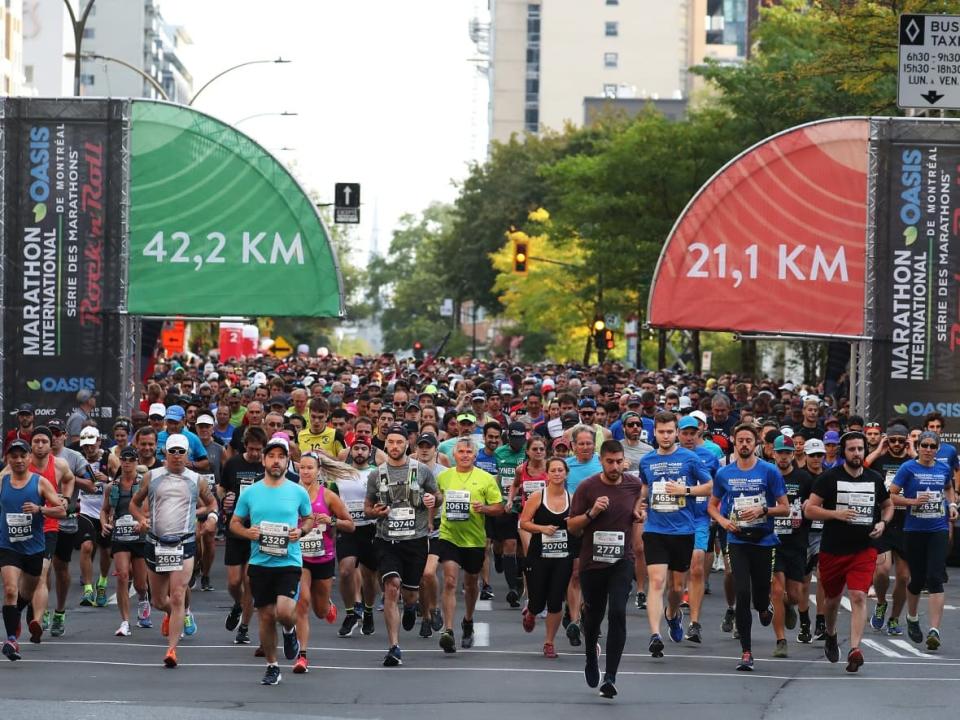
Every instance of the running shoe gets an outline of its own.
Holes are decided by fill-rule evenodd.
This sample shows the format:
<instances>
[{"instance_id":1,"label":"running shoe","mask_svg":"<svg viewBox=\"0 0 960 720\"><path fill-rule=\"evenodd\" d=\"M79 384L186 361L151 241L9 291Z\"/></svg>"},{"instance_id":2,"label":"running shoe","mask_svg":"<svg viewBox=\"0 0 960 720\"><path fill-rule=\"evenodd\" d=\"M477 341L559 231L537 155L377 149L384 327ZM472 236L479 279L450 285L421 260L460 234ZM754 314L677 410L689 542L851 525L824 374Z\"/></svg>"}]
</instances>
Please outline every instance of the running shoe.
<instances>
[{"instance_id":1,"label":"running shoe","mask_svg":"<svg viewBox=\"0 0 960 720\"><path fill-rule=\"evenodd\" d=\"M107 604L107 599L106 586L100 586L98 585L96 589L95 600L95 607L105 607Z\"/></svg>"},{"instance_id":2,"label":"running shoe","mask_svg":"<svg viewBox=\"0 0 960 720\"><path fill-rule=\"evenodd\" d=\"M421 625L419 633L420 638L427 639L433 636L433 631L430 619L425 618L421 621Z\"/></svg>"},{"instance_id":3,"label":"running shoe","mask_svg":"<svg viewBox=\"0 0 960 720\"><path fill-rule=\"evenodd\" d=\"M375 631L374 618L373 613L368 611L364 610L362 617L361 631L362 635L367 636L373 635Z\"/></svg>"},{"instance_id":4,"label":"running shoe","mask_svg":"<svg viewBox=\"0 0 960 720\"><path fill-rule=\"evenodd\" d=\"M649 644L648 649L652 657L657 658L662 658L663 656L664 644L660 635L661 634L652 634Z\"/></svg>"},{"instance_id":5,"label":"running shoe","mask_svg":"<svg viewBox=\"0 0 960 720\"><path fill-rule=\"evenodd\" d=\"M862 653L859 648L851 648L848 654L847 661L846 672L855 674L864 663L864 659Z\"/></svg>"},{"instance_id":6,"label":"running shoe","mask_svg":"<svg viewBox=\"0 0 960 720\"><path fill-rule=\"evenodd\" d=\"M839 652L838 639L836 634L825 634L825 638L824 653L829 662L834 663L838 662L839 658Z\"/></svg>"},{"instance_id":7,"label":"running shoe","mask_svg":"<svg viewBox=\"0 0 960 720\"><path fill-rule=\"evenodd\" d=\"M923 634L919 623L919 619L911 621L908 617L907 622L907 634L911 641L918 644L924 641Z\"/></svg>"},{"instance_id":8,"label":"running shoe","mask_svg":"<svg viewBox=\"0 0 960 720\"><path fill-rule=\"evenodd\" d=\"M584 674L587 685L592 688L596 688L599 684L600 680L599 663L598 655L594 654L586 653L585 658Z\"/></svg>"},{"instance_id":9,"label":"running shoe","mask_svg":"<svg viewBox=\"0 0 960 720\"><path fill-rule=\"evenodd\" d=\"M452 629L444 629L440 636L439 644L445 653L451 654L456 652L456 643L453 631Z\"/></svg>"},{"instance_id":10,"label":"running shoe","mask_svg":"<svg viewBox=\"0 0 960 720\"><path fill-rule=\"evenodd\" d=\"M813 638L809 624L801 624L799 632L797 636L797 642L803 644L807 644L811 643Z\"/></svg>"},{"instance_id":11,"label":"running shoe","mask_svg":"<svg viewBox=\"0 0 960 720\"><path fill-rule=\"evenodd\" d=\"M941 644L940 633L936 628L932 628L927 632L926 643L927 651L934 651L938 650Z\"/></svg>"},{"instance_id":12,"label":"running shoe","mask_svg":"<svg viewBox=\"0 0 960 720\"><path fill-rule=\"evenodd\" d=\"M688 628L685 638L687 641L694 642L698 644L702 643L702 629L699 622L691 622Z\"/></svg>"},{"instance_id":13,"label":"running shoe","mask_svg":"<svg viewBox=\"0 0 960 720\"><path fill-rule=\"evenodd\" d=\"M732 607L728 607L725 611L721 626L721 631L725 633L729 633L733 631L736 617L735 611Z\"/></svg>"},{"instance_id":14,"label":"running shoe","mask_svg":"<svg viewBox=\"0 0 960 720\"><path fill-rule=\"evenodd\" d=\"M403 629L408 632L412 630L416 623L416 605L404 605L401 622Z\"/></svg>"},{"instance_id":15,"label":"running shoe","mask_svg":"<svg viewBox=\"0 0 960 720\"><path fill-rule=\"evenodd\" d=\"M360 621L356 614L353 610L349 610L345 615L343 622L338 632L339 637L349 637L359 625Z\"/></svg>"},{"instance_id":16,"label":"running shoe","mask_svg":"<svg viewBox=\"0 0 960 720\"><path fill-rule=\"evenodd\" d=\"M438 608L434 608L431 612L431 616L430 621L433 631L438 632L443 629L443 622L441 613Z\"/></svg>"},{"instance_id":17,"label":"running shoe","mask_svg":"<svg viewBox=\"0 0 960 720\"><path fill-rule=\"evenodd\" d=\"M787 643L786 639L778 639L776 643L775 649L773 653L773 658L788 658L788 652Z\"/></svg>"},{"instance_id":18,"label":"running shoe","mask_svg":"<svg viewBox=\"0 0 960 720\"><path fill-rule=\"evenodd\" d=\"M879 632L883 629L885 616L888 608L888 603L884 602L885 603L877 603L875 610L870 620L871 626L874 630Z\"/></svg>"},{"instance_id":19,"label":"running shoe","mask_svg":"<svg viewBox=\"0 0 960 720\"><path fill-rule=\"evenodd\" d=\"M566 629L566 634L571 646L578 647L581 645L581 628L579 622L571 622Z\"/></svg>"},{"instance_id":20,"label":"running shoe","mask_svg":"<svg viewBox=\"0 0 960 720\"><path fill-rule=\"evenodd\" d=\"M682 623L684 615L682 609L678 609L677 614L672 618L666 618L669 629L669 637L673 642L678 643L682 641L684 636ZM666 609L665 611L665 618L666 616Z\"/></svg>"},{"instance_id":21,"label":"running shoe","mask_svg":"<svg viewBox=\"0 0 960 720\"><path fill-rule=\"evenodd\" d=\"M772 607L768 607L768 608L764 610L758 611L758 615L760 623L763 627L769 626L772 621L773 617L773 612Z\"/></svg>"},{"instance_id":22,"label":"running shoe","mask_svg":"<svg viewBox=\"0 0 960 720\"><path fill-rule=\"evenodd\" d=\"M559 657L556 651L553 643L545 643L543 646L543 654L545 658L554 659Z\"/></svg>"},{"instance_id":23,"label":"running shoe","mask_svg":"<svg viewBox=\"0 0 960 720\"><path fill-rule=\"evenodd\" d=\"M81 598L80 606L85 607L93 607L95 602L95 595L92 589L83 591Z\"/></svg>"},{"instance_id":24,"label":"running shoe","mask_svg":"<svg viewBox=\"0 0 960 720\"><path fill-rule=\"evenodd\" d=\"M185 613L184 620L184 627L183 631L186 636L191 636L195 635L198 629L194 614L189 610Z\"/></svg>"},{"instance_id":25,"label":"running shoe","mask_svg":"<svg viewBox=\"0 0 960 720\"><path fill-rule=\"evenodd\" d=\"M817 620L815 625L814 636L813 641L818 642L825 641L826 635L825 621L821 620Z\"/></svg>"},{"instance_id":26,"label":"running shoe","mask_svg":"<svg viewBox=\"0 0 960 720\"><path fill-rule=\"evenodd\" d=\"M737 671L753 671L754 667L754 658L751 652L747 651L748 652L743 652L737 666Z\"/></svg>"},{"instance_id":27,"label":"running shoe","mask_svg":"<svg viewBox=\"0 0 960 720\"><path fill-rule=\"evenodd\" d=\"M297 657L300 649L300 645L297 638L296 629L294 628L288 632L284 630L282 633L283 639L283 643L284 655L286 659L291 660Z\"/></svg>"},{"instance_id":28,"label":"running shoe","mask_svg":"<svg viewBox=\"0 0 960 720\"><path fill-rule=\"evenodd\" d=\"M22 659L18 642L15 640L8 639L2 646L2 653L9 661L17 661Z\"/></svg>"},{"instance_id":29,"label":"running shoe","mask_svg":"<svg viewBox=\"0 0 960 720\"><path fill-rule=\"evenodd\" d=\"M30 636L30 642L36 644L40 644L42 636L43 630L41 623L35 619L31 619L28 624L28 629Z\"/></svg>"},{"instance_id":30,"label":"running shoe","mask_svg":"<svg viewBox=\"0 0 960 720\"><path fill-rule=\"evenodd\" d=\"M128 637L132 635L128 621L123 621L115 632L115 636L120 637Z\"/></svg>"},{"instance_id":31,"label":"running shoe","mask_svg":"<svg viewBox=\"0 0 960 720\"><path fill-rule=\"evenodd\" d=\"M209 576L201 576L201 590L205 592L209 592L214 590L210 580Z\"/></svg>"},{"instance_id":32,"label":"running shoe","mask_svg":"<svg viewBox=\"0 0 960 720\"><path fill-rule=\"evenodd\" d=\"M536 618L535 614L531 613L527 607L522 612L522 626L525 632L530 633L535 629L536 622Z\"/></svg>"},{"instance_id":33,"label":"running shoe","mask_svg":"<svg viewBox=\"0 0 960 720\"><path fill-rule=\"evenodd\" d=\"M249 627L241 623L237 629L234 641L234 644L241 645L250 644L251 640L249 634Z\"/></svg>"},{"instance_id":34,"label":"running shoe","mask_svg":"<svg viewBox=\"0 0 960 720\"><path fill-rule=\"evenodd\" d=\"M65 631L65 613L58 612L54 612L52 619L50 633L52 637L61 637Z\"/></svg>"},{"instance_id":35,"label":"running shoe","mask_svg":"<svg viewBox=\"0 0 960 720\"><path fill-rule=\"evenodd\" d=\"M383 663L383 667L394 667L402 665L402 654L398 645L393 645L389 649L384 658Z\"/></svg>"},{"instance_id":36,"label":"running shoe","mask_svg":"<svg viewBox=\"0 0 960 720\"><path fill-rule=\"evenodd\" d=\"M293 666L292 671L295 674L306 674L309 670L307 656L300 654Z\"/></svg>"},{"instance_id":37,"label":"running shoe","mask_svg":"<svg viewBox=\"0 0 960 720\"><path fill-rule=\"evenodd\" d=\"M689 591L684 591L680 605L680 609L689 609Z\"/></svg>"},{"instance_id":38,"label":"running shoe","mask_svg":"<svg viewBox=\"0 0 960 720\"><path fill-rule=\"evenodd\" d=\"M41 622L42 630L47 631L50 627L51 617L52 613L48 610L42 614Z\"/></svg>"},{"instance_id":39,"label":"running shoe","mask_svg":"<svg viewBox=\"0 0 960 720\"><path fill-rule=\"evenodd\" d=\"M888 636L901 636L905 633L899 622L899 618L890 618L887 622L887 626L886 631Z\"/></svg>"},{"instance_id":40,"label":"running shoe","mask_svg":"<svg viewBox=\"0 0 960 720\"><path fill-rule=\"evenodd\" d=\"M468 620L464 618L461 623L462 632L461 647L465 649L469 649L473 647L475 639L474 630L474 624L472 620Z\"/></svg>"},{"instance_id":41,"label":"running shoe","mask_svg":"<svg viewBox=\"0 0 960 720\"><path fill-rule=\"evenodd\" d=\"M606 699L613 699L618 693L615 685L613 679L605 675L603 682L600 687L599 692L600 696Z\"/></svg>"},{"instance_id":42,"label":"running shoe","mask_svg":"<svg viewBox=\"0 0 960 720\"><path fill-rule=\"evenodd\" d=\"M520 597L518 592L512 588L507 591L506 597L506 601L511 608L515 609L520 607Z\"/></svg>"},{"instance_id":43,"label":"running shoe","mask_svg":"<svg viewBox=\"0 0 960 720\"><path fill-rule=\"evenodd\" d=\"M178 663L177 659L176 650L171 648L167 652L163 661L165 668L172 669L176 668Z\"/></svg>"},{"instance_id":44,"label":"running shoe","mask_svg":"<svg viewBox=\"0 0 960 720\"><path fill-rule=\"evenodd\" d=\"M338 616L338 610L336 605L331 601L324 619L329 624L334 624Z\"/></svg>"},{"instance_id":45,"label":"running shoe","mask_svg":"<svg viewBox=\"0 0 960 720\"><path fill-rule=\"evenodd\" d=\"M274 686L279 684L281 682L282 676L278 665L268 665L261 681L262 685Z\"/></svg>"},{"instance_id":46,"label":"running shoe","mask_svg":"<svg viewBox=\"0 0 960 720\"><path fill-rule=\"evenodd\" d=\"M148 600L138 601L137 626L143 628L152 628L151 613L151 607Z\"/></svg>"},{"instance_id":47,"label":"running shoe","mask_svg":"<svg viewBox=\"0 0 960 720\"><path fill-rule=\"evenodd\" d=\"M647 598L646 593L642 591L638 591L636 595L636 606L638 610L645 610Z\"/></svg>"},{"instance_id":48,"label":"running shoe","mask_svg":"<svg viewBox=\"0 0 960 720\"><path fill-rule=\"evenodd\" d=\"M484 600L489 600L494 599L495 595L492 588L489 584L484 584L481 589L479 599Z\"/></svg>"},{"instance_id":49,"label":"running shoe","mask_svg":"<svg viewBox=\"0 0 960 720\"><path fill-rule=\"evenodd\" d=\"M239 603L235 603L228 614L225 623L225 629L228 631L234 631L237 627L240 621L242 614L242 608Z\"/></svg>"}]
</instances>

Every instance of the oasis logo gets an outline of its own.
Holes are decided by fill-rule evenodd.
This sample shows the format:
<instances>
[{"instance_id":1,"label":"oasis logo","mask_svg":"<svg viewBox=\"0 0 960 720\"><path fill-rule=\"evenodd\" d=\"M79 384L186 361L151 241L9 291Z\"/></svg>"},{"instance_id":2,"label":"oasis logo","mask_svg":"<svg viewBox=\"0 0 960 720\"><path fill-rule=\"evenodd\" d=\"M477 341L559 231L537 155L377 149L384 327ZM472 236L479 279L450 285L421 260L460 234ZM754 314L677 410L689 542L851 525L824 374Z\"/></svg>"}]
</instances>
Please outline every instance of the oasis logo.
<instances>
[{"instance_id":1,"label":"oasis logo","mask_svg":"<svg viewBox=\"0 0 960 720\"><path fill-rule=\"evenodd\" d=\"M921 218L921 189L922 177L921 172L922 152L918 149L906 149L902 154L901 184L903 188L901 195L902 202L899 214L900 220L905 226L903 233L905 244L908 248L917 240L918 234L917 225Z\"/></svg>"},{"instance_id":2,"label":"oasis logo","mask_svg":"<svg viewBox=\"0 0 960 720\"><path fill-rule=\"evenodd\" d=\"M33 210L35 222L41 222L47 213L46 203L50 194L49 168L50 164L50 128L34 126L29 130L30 144L29 154L30 172L30 180L29 195L34 204Z\"/></svg>"},{"instance_id":3,"label":"oasis logo","mask_svg":"<svg viewBox=\"0 0 960 720\"><path fill-rule=\"evenodd\" d=\"M96 387L95 379L91 377L52 377L48 376L40 379L27 380L26 385L30 390L47 392L51 393L62 392L76 392L83 389L94 391Z\"/></svg>"},{"instance_id":4,"label":"oasis logo","mask_svg":"<svg viewBox=\"0 0 960 720\"><path fill-rule=\"evenodd\" d=\"M933 412L938 412L942 414L946 417L955 417L960 418L960 403L937 403L914 401L915 402L897 404L893 406L893 410L900 415L908 415L914 417L921 417Z\"/></svg>"}]
</instances>

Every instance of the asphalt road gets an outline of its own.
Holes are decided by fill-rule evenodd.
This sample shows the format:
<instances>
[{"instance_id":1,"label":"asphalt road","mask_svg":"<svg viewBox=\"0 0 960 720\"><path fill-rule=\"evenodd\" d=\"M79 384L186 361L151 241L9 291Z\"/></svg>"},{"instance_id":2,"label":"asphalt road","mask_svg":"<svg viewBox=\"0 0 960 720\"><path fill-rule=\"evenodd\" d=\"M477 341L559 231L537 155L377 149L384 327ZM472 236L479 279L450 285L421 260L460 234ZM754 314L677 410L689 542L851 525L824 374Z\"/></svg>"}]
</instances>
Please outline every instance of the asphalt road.
<instances>
[{"instance_id":1,"label":"asphalt road","mask_svg":"<svg viewBox=\"0 0 960 720\"><path fill-rule=\"evenodd\" d=\"M583 656L560 635L557 661L541 657L542 622L530 636L521 631L519 611L506 607L501 577L496 582L497 599L481 605L475 619L482 646L447 656L437 647L438 636L421 640L415 630L401 637L405 665L394 670L381 667L386 641L379 612L374 636L339 639L336 626L314 619L309 675L293 675L284 661L282 684L272 688L259 685L265 667L252 646L234 646L223 624L229 605L221 562L217 562L213 592L195 592L193 602L200 632L180 642L180 666L172 672L161 667L165 646L159 634L159 615L152 630L135 629L130 639L112 636L119 622L117 608L76 608L77 595L71 596L65 636L33 645L24 637L22 662L0 664L0 689L4 718L99 718L254 719L296 714L321 718L447 718L459 720L526 717L583 718L586 713L602 713L602 718L635 718L638 712L669 713L672 718L824 718L873 712L908 713L911 719L945 717L960 675L960 581L948 586L942 649L930 655L904 638L891 639L867 630L864 652L867 663L855 677L823 659L822 644L798 645L790 632L790 658L773 660L774 632L754 622L755 673L734 671L740 644L718 629L724 606L721 594L707 596L703 615L704 643L667 644L665 657L655 661L646 652L648 633L645 616L630 603L627 648L618 676L619 698L604 701L583 680ZM841 611L841 656L845 656L850 613ZM712 574L713 586L719 590L722 576Z\"/></svg>"}]
</instances>

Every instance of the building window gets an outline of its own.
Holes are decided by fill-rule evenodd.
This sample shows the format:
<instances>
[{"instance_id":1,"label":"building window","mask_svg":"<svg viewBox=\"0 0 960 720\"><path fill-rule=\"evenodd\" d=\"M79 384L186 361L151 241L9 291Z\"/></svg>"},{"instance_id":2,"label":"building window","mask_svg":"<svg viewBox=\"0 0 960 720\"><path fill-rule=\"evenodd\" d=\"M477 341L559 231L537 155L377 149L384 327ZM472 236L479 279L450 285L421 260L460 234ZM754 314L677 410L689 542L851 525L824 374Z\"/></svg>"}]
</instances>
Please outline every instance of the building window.
<instances>
[{"instance_id":1,"label":"building window","mask_svg":"<svg viewBox=\"0 0 960 720\"><path fill-rule=\"evenodd\" d=\"M24 78L26 84L32 84L34 76L34 65L24 65Z\"/></svg>"},{"instance_id":2,"label":"building window","mask_svg":"<svg viewBox=\"0 0 960 720\"><path fill-rule=\"evenodd\" d=\"M610 37L617 37L619 33L618 30L618 22L614 21L605 22L605 36Z\"/></svg>"},{"instance_id":3,"label":"building window","mask_svg":"<svg viewBox=\"0 0 960 720\"><path fill-rule=\"evenodd\" d=\"M618 94L618 86L615 84L603 84L603 97L609 99L616 99Z\"/></svg>"},{"instance_id":4,"label":"building window","mask_svg":"<svg viewBox=\"0 0 960 720\"><path fill-rule=\"evenodd\" d=\"M95 83L95 76L92 74L81 74L80 78L81 84L89 86L93 86Z\"/></svg>"},{"instance_id":5,"label":"building window","mask_svg":"<svg viewBox=\"0 0 960 720\"><path fill-rule=\"evenodd\" d=\"M524 131L532 133L539 132L539 92L541 8L539 4L531 3L527 5L525 94L524 113Z\"/></svg>"},{"instance_id":6,"label":"building window","mask_svg":"<svg viewBox=\"0 0 960 720\"><path fill-rule=\"evenodd\" d=\"M608 52L604 54L604 68L617 68L619 59L617 52Z\"/></svg>"}]
</instances>

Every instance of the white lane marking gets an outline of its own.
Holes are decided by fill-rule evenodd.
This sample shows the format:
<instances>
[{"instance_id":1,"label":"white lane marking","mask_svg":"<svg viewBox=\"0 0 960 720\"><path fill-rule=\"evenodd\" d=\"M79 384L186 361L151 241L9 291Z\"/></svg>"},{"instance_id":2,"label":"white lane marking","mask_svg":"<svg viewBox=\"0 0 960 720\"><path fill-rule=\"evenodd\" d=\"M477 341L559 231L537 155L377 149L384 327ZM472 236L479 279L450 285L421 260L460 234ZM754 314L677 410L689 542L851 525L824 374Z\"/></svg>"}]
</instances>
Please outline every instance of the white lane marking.
<instances>
[{"instance_id":1,"label":"white lane marking","mask_svg":"<svg viewBox=\"0 0 960 720\"><path fill-rule=\"evenodd\" d=\"M864 637L862 644L887 657L893 657L904 658L904 656L890 649L878 642L865 638Z\"/></svg>"},{"instance_id":2,"label":"white lane marking","mask_svg":"<svg viewBox=\"0 0 960 720\"><path fill-rule=\"evenodd\" d=\"M490 642L490 627L488 623L480 622L474 622L474 634L475 638L474 643L474 647L488 647Z\"/></svg>"},{"instance_id":3,"label":"white lane marking","mask_svg":"<svg viewBox=\"0 0 960 720\"><path fill-rule=\"evenodd\" d=\"M620 670L617 676L645 676L712 677L738 680L743 678L766 679L778 681L813 682L829 681L850 682L848 675L816 676L782 676L753 673L749 674L729 672L717 673L681 671L630 671ZM435 667L417 667L415 671L432 672L446 671L451 672L469 672L555 674L582 676L584 671L547 668L531 668L471 667L448 665ZM113 661L44 659L25 659L18 662L29 664L82 664L112 666L160 668L162 664L158 662L144 663L134 663ZM178 667L224 667L258 669L262 670L264 663L181 663ZM328 666L311 663L310 668L317 670L355 672L360 671L383 672L382 666L365 667ZM937 677L910 677L911 682L942 682L957 683L957 678ZM899 678L887 677L872 677L860 675L857 682L871 681L888 683ZM723 658L731 661L735 658ZM881 663L870 663L876 665Z\"/></svg>"},{"instance_id":4,"label":"white lane marking","mask_svg":"<svg viewBox=\"0 0 960 720\"><path fill-rule=\"evenodd\" d=\"M117 604L117 596L115 592L108 598L107 605L109 606ZM135 588L131 583L128 593L128 597L133 598L136 594Z\"/></svg>"},{"instance_id":5,"label":"white lane marking","mask_svg":"<svg viewBox=\"0 0 960 720\"><path fill-rule=\"evenodd\" d=\"M64 645L78 646L141 647L166 650L167 644L140 643L130 642L125 639L119 639L115 642L77 642L61 641L45 643L45 646ZM910 648L916 656L928 661L923 663L916 663L916 666L930 666L960 667L960 658L943 657L925 654ZM310 652L354 653L383 654L383 648L354 648L340 645L335 647L311 647ZM542 651L492 649L477 649L469 651L478 655L518 655L541 656ZM726 662L736 662L740 656L725 656L690 654L679 654L671 657L686 660L716 660ZM788 658L784 659L760 658L764 663L793 664L823 664L823 659L806 659ZM191 645L183 645L192 650L237 648L247 648L252 646L220 645ZM435 648L427 649L404 648L404 654L436 654L440 651ZM649 653L623 653L623 658L641 658L650 660ZM894 665L903 666L903 661L870 661L870 665ZM565 652L557 652L562 657L583 658L583 653ZM906 646L906 641L890 640L891 643L902 643ZM902 660L913 660L910 656Z\"/></svg>"},{"instance_id":6,"label":"white lane marking","mask_svg":"<svg viewBox=\"0 0 960 720\"><path fill-rule=\"evenodd\" d=\"M493 610L491 600L478 600L475 607L475 611L482 611L487 612Z\"/></svg>"},{"instance_id":7,"label":"white lane marking","mask_svg":"<svg viewBox=\"0 0 960 720\"><path fill-rule=\"evenodd\" d=\"M908 641L900 639L891 639L891 643L915 656L923 658L931 658L936 656L924 653L917 649L911 644Z\"/></svg>"}]
</instances>

